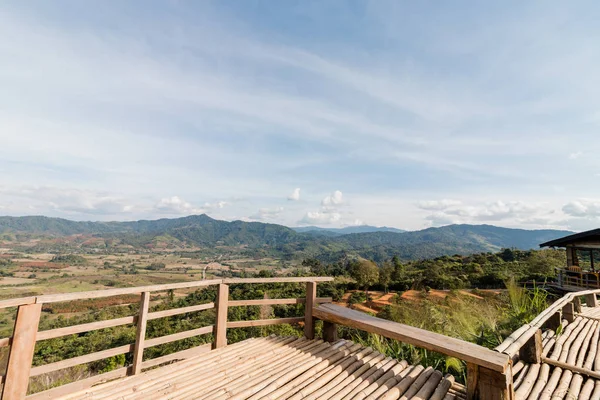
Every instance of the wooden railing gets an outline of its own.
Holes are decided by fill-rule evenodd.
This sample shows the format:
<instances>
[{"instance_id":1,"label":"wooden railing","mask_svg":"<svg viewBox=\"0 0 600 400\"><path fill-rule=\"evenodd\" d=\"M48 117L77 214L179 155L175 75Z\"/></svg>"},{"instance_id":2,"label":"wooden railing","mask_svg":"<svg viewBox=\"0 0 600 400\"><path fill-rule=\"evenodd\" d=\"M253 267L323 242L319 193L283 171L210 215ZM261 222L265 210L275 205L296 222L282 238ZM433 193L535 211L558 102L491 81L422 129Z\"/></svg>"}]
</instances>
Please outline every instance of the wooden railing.
<instances>
[{"instance_id":1,"label":"wooden railing","mask_svg":"<svg viewBox=\"0 0 600 400\"><path fill-rule=\"evenodd\" d=\"M184 359L208 350L207 346L201 346L149 360L143 362L143 350L151 347L204 334L213 333L212 349L227 346L226 332L228 328L233 328L304 322L304 334L309 338L314 338L314 327L312 311L317 304L331 302L331 298L316 298L317 282L333 281L328 277L292 277L288 278L258 278L220 279L159 285L59 294L52 294L0 301L0 308L17 307L14 330L11 337L0 339L0 347L10 347L6 372L3 376L2 400L25 399L30 377L36 376L118 355L130 353L134 356L132 365L54 389L28 396L27 400L51 399L59 395L90 387L100 381L130 375L138 374L143 370L176 359ZM83 324L37 332L43 304L140 293L140 305L138 315ZM135 323L136 334L134 343L48 364L32 367L32 363L36 341L49 339ZM216 302L149 313L150 293L172 290L207 287L213 285L218 285ZM203 327L156 338L146 339L146 323L150 320L199 311L214 309L216 313L215 324ZM229 284L238 284L293 283L295 282L306 283L306 298L246 300L229 300ZM286 318L244 321L227 321L227 312L229 306L244 306L286 304L297 304L305 303L305 316L298 318Z\"/></svg>"},{"instance_id":2,"label":"wooden railing","mask_svg":"<svg viewBox=\"0 0 600 400\"><path fill-rule=\"evenodd\" d=\"M509 356L514 364L520 359L530 362L537 363L541 362L541 328L547 328L555 330L560 326L563 319L572 322L576 316L582 309L582 299L588 307L598 307L598 302L597 295L600 294L600 289L595 289L568 293L548 307L529 323L524 325L514 332L494 349Z\"/></svg>"},{"instance_id":3,"label":"wooden railing","mask_svg":"<svg viewBox=\"0 0 600 400\"><path fill-rule=\"evenodd\" d=\"M410 326L374 317L364 313L331 304L325 304L315 308L312 312L313 316L324 321L323 332L325 339L329 341L337 341L337 332L336 323L376 334L439 353L466 361L467 365L467 399L496 400L509 400L514 399L514 395L511 364L509 357L506 355L469 342Z\"/></svg>"},{"instance_id":4,"label":"wooden railing","mask_svg":"<svg viewBox=\"0 0 600 400\"><path fill-rule=\"evenodd\" d=\"M564 268L556 268L557 274L557 284L561 287L571 286L584 289L600 289L600 273L582 270L580 271L574 271Z\"/></svg>"}]
</instances>

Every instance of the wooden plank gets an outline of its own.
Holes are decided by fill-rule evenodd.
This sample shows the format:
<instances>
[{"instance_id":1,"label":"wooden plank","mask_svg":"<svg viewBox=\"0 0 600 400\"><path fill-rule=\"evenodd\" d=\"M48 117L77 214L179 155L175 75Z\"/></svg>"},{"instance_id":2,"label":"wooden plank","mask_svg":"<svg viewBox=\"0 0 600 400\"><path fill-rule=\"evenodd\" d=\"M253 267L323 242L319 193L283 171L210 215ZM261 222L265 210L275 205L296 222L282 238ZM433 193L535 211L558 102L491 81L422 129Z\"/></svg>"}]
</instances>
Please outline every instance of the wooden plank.
<instances>
[{"instance_id":1,"label":"wooden plank","mask_svg":"<svg viewBox=\"0 0 600 400\"><path fill-rule=\"evenodd\" d=\"M269 299L247 300L230 300L228 303L230 307L237 306L245 306L268 305L298 304L302 304L306 303L306 298L290 298L288 299ZM317 304L321 304L330 303L333 301L331 297L322 297L314 299Z\"/></svg>"},{"instance_id":2,"label":"wooden plank","mask_svg":"<svg viewBox=\"0 0 600 400\"><path fill-rule=\"evenodd\" d=\"M20 400L25 398L27 392L31 367L34 351L41 310L41 304L29 304L19 306L16 317L11 346L7 366L5 383L3 389L2 399L7 400Z\"/></svg>"},{"instance_id":3,"label":"wooden plank","mask_svg":"<svg viewBox=\"0 0 600 400\"><path fill-rule=\"evenodd\" d=\"M253 283L294 283L317 282L329 282L335 279L331 277L279 277L277 278L231 278L222 280L224 284L230 284Z\"/></svg>"},{"instance_id":4,"label":"wooden plank","mask_svg":"<svg viewBox=\"0 0 600 400\"><path fill-rule=\"evenodd\" d=\"M325 304L313 309L313 316L322 320L344 325L370 332L375 333L429 350L458 358L468 362L500 372L505 372L509 364L508 356L488 349L478 345L418 328L374 317L364 313L331 304Z\"/></svg>"},{"instance_id":5,"label":"wooden plank","mask_svg":"<svg viewBox=\"0 0 600 400\"><path fill-rule=\"evenodd\" d=\"M280 324L292 324L302 322L304 321L304 317L293 317L291 318L265 319L261 320L239 321L231 321L227 322L227 328L236 328L247 327L260 326Z\"/></svg>"},{"instance_id":6,"label":"wooden plank","mask_svg":"<svg viewBox=\"0 0 600 400\"><path fill-rule=\"evenodd\" d=\"M310 340L314 339L315 334L314 323L314 319L312 313L313 308L317 305L316 304L317 282L306 282L306 296L305 315L304 334L306 338Z\"/></svg>"},{"instance_id":7,"label":"wooden plank","mask_svg":"<svg viewBox=\"0 0 600 400\"><path fill-rule=\"evenodd\" d=\"M137 321L136 334L136 340L134 346L133 355L132 374L136 375L141 372L141 367L143 358L144 344L146 332L148 310L150 301L150 292L144 292L141 297L140 308Z\"/></svg>"},{"instance_id":8,"label":"wooden plank","mask_svg":"<svg viewBox=\"0 0 600 400\"><path fill-rule=\"evenodd\" d=\"M247 300L232 300L228 303L230 307L239 306L248 306L269 305L298 304L305 303L306 299L294 298L290 298L288 299L269 299Z\"/></svg>"},{"instance_id":9,"label":"wooden plank","mask_svg":"<svg viewBox=\"0 0 600 400\"><path fill-rule=\"evenodd\" d=\"M175 361L184 360L189 358L194 357L207 353L211 351L211 344L210 343L201 345L184 350L173 353L148 360L142 362L142 369L151 368L168 362Z\"/></svg>"},{"instance_id":10,"label":"wooden plank","mask_svg":"<svg viewBox=\"0 0 600 400\"><path fill-rule=\"evenodd\" d=\"M102 329L130 324L134 323L136 317L130 316L131 317L126 317L115 319L100 321L61 328L37 332L37 341L45 340L59 337Z\"/></svg>"},{"instance_id":11,"label":"wooden plank","mask_svg":"<svg viewBox=\"0 0 600 400\"><path fill-rule=\"evenodd\" d=\"M214 335L213 350L227 345L226 331L227 327L228 299L229 293L229 287L225 284L220 284L218 288L216 303L216 319L214 327Z\"/></svg>"},{"instance_id":12,"label":"wooden plank","mask_svg":"<svg viewBox=\"0 0 600 400\"><path fill-rule=\"evenodd\" d=\"M72 358L65 360L32 368L31 371L30 376L36 376L66 368L99 360L110 357L131 352L133 349L133 344L131 344L122 346L77 357Z\"/></svg>"},{"instance_id":13,"label":"wooden plank","mask_svg":"<svg viewBox=\"0 0 600 400\"><path fill-rule=\"evenodd\" d=\"M193 312L201 311L210 309L214 308L214 303L209 303L180 308L160 311L156 312L149 313L146 320L152 320L165 317L183 314Z\"/></svg>"},{"instance_id":14,"label":"wooden plank","mask_svg":"<svg viewBox=\"0 0 600 400\"><path fill-rule=\"evenodd\" d=\"M25 398L27 400L53 400L72 393L87 389L98 384L122 377L126 376L130 367L124 367L109 372L93 376L88 378L40 392L30 395Z\"/></svg>"},{"instance_id":15,"label":"wooden plank","mask_svg":"<svg viewBox=\"0 0 600 400\"><path fill-rule=\"evenodd\" d=\"M33 297L29 297L10 299L0 301L0 309L19 306L24 305L32 304L36 303L36 297L32 296Z\"/></svg>"},{"instance_id":16,"label":"wooden plank","mask_svg":"<svg viewBox=\"0 0 600 400\"><path fill-rule=\"evenodd\" d=\"M191 337L209 333L213 332L213 326L212 325L190 330L181 332L174 334L169 335L147 340L145 342L145 348L156 346L162 344L184 339Z\"/></svg>"},{"instance_id":17,"label":"wooden plank","mask_svg":"<svg viewBox=\"0 0 600 400\"><path fill-rule=\"evenodd\" d=\"M214 279L216 280L211 280L188 282L184 282L168 284L134 287L82 292L59 294L43 295L36 298L36 303L49 303L85 299L108 297L127 294L134 294L146 292L166 291L167 290L192 288L209 286L222 283L220 279Z\"/></svg>"}]
</instances>

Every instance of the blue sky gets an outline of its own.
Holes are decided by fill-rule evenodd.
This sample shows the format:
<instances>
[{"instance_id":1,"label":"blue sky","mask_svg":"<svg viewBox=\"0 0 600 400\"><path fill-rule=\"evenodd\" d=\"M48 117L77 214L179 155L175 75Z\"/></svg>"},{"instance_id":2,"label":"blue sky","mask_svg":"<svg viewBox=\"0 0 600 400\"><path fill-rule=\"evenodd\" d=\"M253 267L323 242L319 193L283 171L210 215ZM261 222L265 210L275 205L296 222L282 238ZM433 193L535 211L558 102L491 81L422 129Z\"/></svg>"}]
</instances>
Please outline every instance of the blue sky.
<instances>
[{"instance_id":1,"label":"blue sky","mask_svg":"<svg viewBox=\"0 0 600 400\"><path fill-rule=\"evenodd\" d=\"M246 1L205 1L123 2L111 1L1 2L0 7L0 176L0 215L48 215L80 220L125 220L179 216L204 212L216 218L253 220L291 225L342 226L360 224L385 225L411 229L455 223L487 223L511 227L588 229L600 223L600 68L600 7L594 2L515 2L289 1Z\"/></svg>"}]
</instances>

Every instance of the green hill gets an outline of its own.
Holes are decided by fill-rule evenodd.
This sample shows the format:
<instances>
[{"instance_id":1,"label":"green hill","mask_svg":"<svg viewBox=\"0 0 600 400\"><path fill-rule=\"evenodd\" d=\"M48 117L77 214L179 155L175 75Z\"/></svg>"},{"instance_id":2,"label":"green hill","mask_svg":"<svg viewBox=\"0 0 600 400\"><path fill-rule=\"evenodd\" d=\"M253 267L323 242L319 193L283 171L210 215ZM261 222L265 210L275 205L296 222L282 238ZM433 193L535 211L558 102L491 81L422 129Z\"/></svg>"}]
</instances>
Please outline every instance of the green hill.
<instances>
[{"instance_id":1,"label":"green hill","mask_svg":"<svg viewBox=\"0 0 600 400\"><path fill-rule=\"evenodd\" d=\"M445 255L498 251L502 248L532 249L538 247L539 243L571 234L569 231L512 229L486 225L453 225L410 232L390 232L382 231L328 235L316 235L310 232L302 233L281 225L252 222L215 220L204 214L172 219L145 220L125 222L80 222L41 216L15 217L0 217L0 234L25 234L55 237L85 234L114 239L119 239L134 246L144 246L153 242L155 238L165 235L188 244L205 247L224 246L246 246L252 249L260 248L272 255L299 258L309 256L332 258L353 254L378 260L385 259L395 255L407 260L429 258Z\"/></svg>"}]
</instances>

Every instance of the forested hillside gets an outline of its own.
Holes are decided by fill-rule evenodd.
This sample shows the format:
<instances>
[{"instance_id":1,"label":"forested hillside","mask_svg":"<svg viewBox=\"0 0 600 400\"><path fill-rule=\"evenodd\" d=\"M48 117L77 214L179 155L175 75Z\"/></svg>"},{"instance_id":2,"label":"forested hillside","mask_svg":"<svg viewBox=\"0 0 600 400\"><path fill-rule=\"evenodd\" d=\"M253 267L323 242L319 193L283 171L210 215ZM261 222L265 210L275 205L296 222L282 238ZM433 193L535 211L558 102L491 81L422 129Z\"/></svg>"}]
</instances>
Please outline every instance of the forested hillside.
<instances>
[{"instance_id":1,"label":"forested hillside","mask_svg":"<svg viewBox=\"0 0 600 400\"><path fill-rule=\"evenodd\" d=\"M65 237L75 235L92 235L104 241L107 247L116 241L137 248L147 248L159 240L166 241L176 247L196 246L211 248L218 246L243 247L244 255L251 256L268 255L289 260L315 257L325 260L334 260L349 254L381 261L396 255L404 260L422 259L457 254L470 254L479 252L498 251L503 248L531 249L538 247L539 243L573 233L568 231L511 229L485 225L453 225L410 232L391 232L383 231L343 234L326 231L330 234L314 235L314 231L302 233L281 225L256 222L235 221L231 222L216 220L203 214L173 219L145 220L126 222L80 222L39 216L29 217L0 217L0 234L6 241L13 235L29 235L43 237Z\"/></svg>"}]
</instances>

